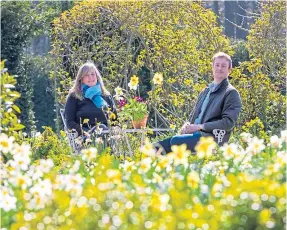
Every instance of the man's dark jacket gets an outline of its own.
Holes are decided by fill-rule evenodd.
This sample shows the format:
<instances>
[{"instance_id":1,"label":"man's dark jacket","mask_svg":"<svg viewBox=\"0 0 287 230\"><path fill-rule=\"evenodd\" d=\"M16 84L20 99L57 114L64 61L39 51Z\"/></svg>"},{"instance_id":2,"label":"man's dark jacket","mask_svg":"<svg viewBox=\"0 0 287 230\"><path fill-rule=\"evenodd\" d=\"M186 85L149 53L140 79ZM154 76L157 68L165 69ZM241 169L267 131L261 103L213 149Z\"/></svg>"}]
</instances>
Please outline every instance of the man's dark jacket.
<instances>
[{"instance_id":1,"label":"man's dark jacket","mask_svg":"<svg viewBox=\"0 0 287 230\"><path fill-rule=\"evenodd\" d=\"M211 92L208 104L204 113L201 120L201 124L204 124L204 130L201 131L202 136L212 136L216 139L212 133L214 129L218 129L225 130L226 133L223 139L223 143L228 141L230 137L232 131L238 118L242 106L240 96L237 90L229 83L228 79L224 79L220 84L214 92ZM195 108L191 114L189 120L191 124L194 124L196 118L199 116L203 102L210 89L207 86L200 94L197 102Z\"/></svg>"}]
</instances>

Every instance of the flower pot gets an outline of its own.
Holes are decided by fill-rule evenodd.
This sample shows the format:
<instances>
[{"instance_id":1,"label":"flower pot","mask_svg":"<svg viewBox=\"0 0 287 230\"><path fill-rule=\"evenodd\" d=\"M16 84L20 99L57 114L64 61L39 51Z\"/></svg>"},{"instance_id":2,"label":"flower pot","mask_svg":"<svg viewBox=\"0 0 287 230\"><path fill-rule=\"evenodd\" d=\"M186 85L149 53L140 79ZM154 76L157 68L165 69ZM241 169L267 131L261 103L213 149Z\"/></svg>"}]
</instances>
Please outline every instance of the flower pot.
<instances>
[{"instance_id":1,"label":"flower pot","mask_svg":"<svg viewBox=\"0 0 287 230\"><path fill-rule=\"evenodd\" d=\"M147 116L146 114L142 120L132 121L132 122L134 129L146 128L147 121L148 117L148 114Z\"/></svg>"}]
</instances>

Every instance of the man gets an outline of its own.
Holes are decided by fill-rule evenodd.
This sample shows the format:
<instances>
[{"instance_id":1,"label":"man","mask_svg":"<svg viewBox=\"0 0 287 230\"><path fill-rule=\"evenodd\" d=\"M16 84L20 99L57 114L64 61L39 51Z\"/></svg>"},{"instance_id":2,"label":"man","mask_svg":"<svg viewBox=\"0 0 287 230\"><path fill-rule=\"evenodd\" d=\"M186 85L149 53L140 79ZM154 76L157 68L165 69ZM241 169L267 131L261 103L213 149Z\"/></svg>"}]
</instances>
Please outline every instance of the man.
<instances>
[{"instance_id":1,"label":"man","mask_svg":"<svg viewBox=\"0 0 287 230\"><path fill-rule=\"evenodd\" d=\"M213 82L200 93L194 109L189 118L189 122L185 123L180 130L180 135L165 139L157 143L156 148L158 145L163 148L166 153L171 152L171 145L177 145L186 144L188 149L194 152L194 149L201 136L214 136L213 131L215 129L225 130L225 134L221 143L228 142L232 131L238 118L242 106L240 96L238 92L228 81L228 77L232 67L232 61L229 55L222 52L214 54L212 61Z\"/></svg>"}]
</instances>

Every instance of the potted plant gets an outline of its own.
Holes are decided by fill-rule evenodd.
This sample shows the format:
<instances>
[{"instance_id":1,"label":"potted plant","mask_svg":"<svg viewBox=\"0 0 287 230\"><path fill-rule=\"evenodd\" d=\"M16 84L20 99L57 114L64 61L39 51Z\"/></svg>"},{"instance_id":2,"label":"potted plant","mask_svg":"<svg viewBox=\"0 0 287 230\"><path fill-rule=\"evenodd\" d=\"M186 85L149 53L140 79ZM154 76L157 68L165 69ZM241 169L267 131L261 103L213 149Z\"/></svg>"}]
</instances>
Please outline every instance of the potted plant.
<instances>
[{"instance_id":1,"label":"potted plant","mask_svg":"<svg viewBox=\"0 0 287 230\"><path fill-rule=\"evenodd\" d=\"M136 75L132 76L129 83L128 82L128 87L131 89L128 91L119 87L115 88L116 95L114 96L116 100L118 103L118 111L119 117L123 120L121 121L125 121L128 119L132 121L134 129L135 128L147 127L146 126L146 124L148 116L148 110L147 101L144 101L142 97L136 95L138 91L137 91L139 83L139 79ZM158 86L160 88L163 82L163 77L162 73L155 73L154 77L153 78L153 83L154 87Z\"/></svg>"},{"instance_id":2,"label":"potted plant","mask_svg":"<svg viewBox=\"0 0 287 230\"><path fill-rule=\"evenodd\" d=\"M146 126L148 116L148 112L147 103L140 97L136 97L132 98L129 98L126 102L121 108L120 115L126 118L132 119L131 120L134 128L145 128Z\"/></svg>"},{"instance_id":3,"label":"potted plant","mask_svg":"<svg viewBox=\"0 0 287 230\"><path fill-rule=\"evenodd\" d=\"M148 116L148 112L147 101L144 101L142 97L138 96L136 96L137 89L139 81L138 77L134 75L135 76L132 76L128 85L131 90L129 91L123 89L119 87L116 87L115 91L116 93L115 98L118 103L118 112L119 116L122 121L131 120L134 128L142 128L146 127L147 120Z\"/></svg>"}]
</instances>

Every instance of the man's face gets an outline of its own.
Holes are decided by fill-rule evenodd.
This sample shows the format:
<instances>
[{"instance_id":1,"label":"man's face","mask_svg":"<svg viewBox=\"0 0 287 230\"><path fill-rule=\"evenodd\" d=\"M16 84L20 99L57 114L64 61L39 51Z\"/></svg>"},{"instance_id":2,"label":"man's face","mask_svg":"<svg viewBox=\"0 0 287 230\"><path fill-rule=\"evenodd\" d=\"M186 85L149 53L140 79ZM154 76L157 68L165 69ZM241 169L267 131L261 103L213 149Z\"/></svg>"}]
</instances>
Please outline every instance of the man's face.
<instances>
[{"instance_id":1,"label":"man's face","mask_svg":"<svg viewBox=\"0 0 287 230\"><path fill-rule=\"evenodd\" d=\"M228 76L230 72L231 68L229 68L229 61L224 57L219 57L214 60L212 69L213 71L213 76L215 81L220 82L228 77Z\"/></svg>"}]
</instances>

